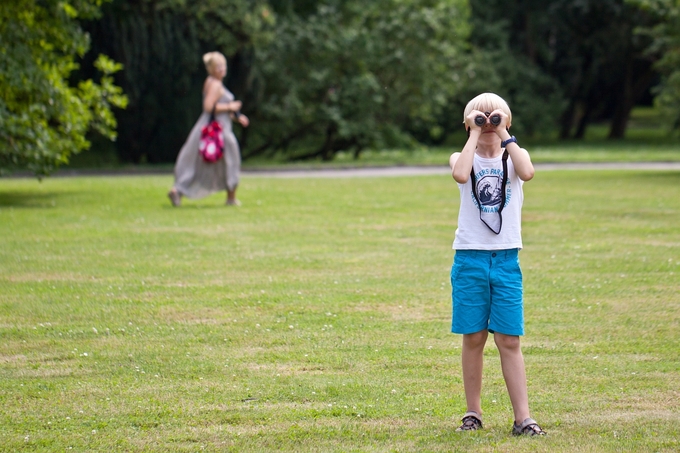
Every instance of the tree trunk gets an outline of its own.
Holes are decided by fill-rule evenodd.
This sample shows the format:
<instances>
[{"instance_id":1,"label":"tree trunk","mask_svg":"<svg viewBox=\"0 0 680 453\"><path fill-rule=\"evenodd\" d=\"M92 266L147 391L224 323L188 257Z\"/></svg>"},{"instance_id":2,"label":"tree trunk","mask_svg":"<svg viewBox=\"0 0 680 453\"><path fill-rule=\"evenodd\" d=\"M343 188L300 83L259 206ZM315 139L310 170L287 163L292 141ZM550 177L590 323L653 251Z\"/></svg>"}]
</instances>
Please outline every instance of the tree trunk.
<instances>
[{"instance_id":1,"label":"tree trunk","mask_svg":"<svg viewBox=\"0 0 680 453\"><path fill-rule=\"evenodd\" d=\"M319 150L323 161L331 161L334 155L333 142L333 137L336 130L336 125L332 123L328 125L326 132L326 137L321 149Z\"/></svg>"},{"instance_id":2,"label":"tree trunk","mask_svg":"<svg viewBox=\"0 0 680 453\"><path fill-rule=\"evenodd\" d=\"M589 112L591 111L591 107L586 107L578 122L578 126L574 134L574 138L579 140L583 139L585 135L586 129L590 120Z\"/></svg>"},{"instance_id":3,"label":"tree trunk","mask_svg":"<svg viewBox=\"0 0 680 453\"><path fill-rule=\"evenodd\" d=\"M559 139L564 140L571 138L571 132L572 126L574 119L575 105L575 101L571 100L567 108L561 116Z\"/></svg>"},{"instance_id":4,"label":"tree trunk","mask_svg":"<svg viewBox=\"0 0 680 453\"><path fill-rule=\"evenodd\" d=\"M646 90L656 74L652 69L652 62L643 62L644 68L642 73L636 77L633 76L632 62L627 65L624 86L623 95L615 110L612 121L608 138L611 139L620 139L624 138L631 112L636 102Z\"/></svg>"},{"instance_id":5,"label":"tree trunk","mask_svg":"<svg viewBox=\"0 0 680 453\"><path fill-rule=\"evenodd\" d=\"M631 63L629 60L626 65L622 91L617 103L612 120L608 139L620 139L624 138L630 113L634 103L632 89L632 72Z\"/></svg>"}]
</instances>

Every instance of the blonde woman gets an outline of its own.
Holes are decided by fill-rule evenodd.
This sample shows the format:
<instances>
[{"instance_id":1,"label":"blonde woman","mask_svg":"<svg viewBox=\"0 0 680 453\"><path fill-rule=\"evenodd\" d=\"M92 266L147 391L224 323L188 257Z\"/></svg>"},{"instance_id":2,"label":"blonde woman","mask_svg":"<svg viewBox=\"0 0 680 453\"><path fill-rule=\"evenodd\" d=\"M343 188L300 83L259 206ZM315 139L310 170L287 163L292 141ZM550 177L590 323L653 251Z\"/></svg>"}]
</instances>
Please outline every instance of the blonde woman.
<instances>
[{"instance_id":1,"label":"blonde woman","mask_svg":"<svg viewBox=\"0 0 680 453\"><path fill-rule=\"evenodd\" d=\"M200 198L222 190L227 192L226 205L237 206L241 204L236 197L236 190L239 182L241 161L239 145L232 131L232 120L235 120L244 127L248 127L249 121L247 117L239 112L243 103L234 99L234 95L222 84L227 72L226 58L219 52L209 52L204 55L203 59L208 75L203 86L203 111L180 151L175 166L175 182L168 195L173 206L181 206L181 197ZM223 158L213 164L205 162L199 152L199 144L202 128L207 125L214 109L216 119L222 126L225 150Z\"/></svg>"}]
</instances>

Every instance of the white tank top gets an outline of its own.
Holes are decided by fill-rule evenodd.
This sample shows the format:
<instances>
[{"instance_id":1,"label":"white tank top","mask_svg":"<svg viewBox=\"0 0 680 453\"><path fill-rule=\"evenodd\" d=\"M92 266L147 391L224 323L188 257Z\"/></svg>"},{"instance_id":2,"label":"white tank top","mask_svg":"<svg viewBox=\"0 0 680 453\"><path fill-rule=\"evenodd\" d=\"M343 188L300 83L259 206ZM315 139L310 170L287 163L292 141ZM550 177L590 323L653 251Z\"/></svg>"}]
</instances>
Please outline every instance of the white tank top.
<instances>
[{"instance_id":1,"label":"white tank top","mask_svg":"<svg viewBox=\"0 0 680 453\"><path fill-rule=\"evenodd\" d=\"M509 157L507 161L508 179L506 186L506 198L505 205L502 211L502 227L500 233L496 234L480 220L480 210L472 189L472 177L464 184L458 184L460 195L460 206L457 227L453 244L453 249L460 250L496 250L522 248L521 227L521 211L523 203L523 182L516 174L512 161ZM473 167L476 178L478 196L483 209L487 213L497 213L500 203L501 188L503 176L502 155L496 158L483 158L475 154L473 163Z\"/></svg>"}]
</instances>

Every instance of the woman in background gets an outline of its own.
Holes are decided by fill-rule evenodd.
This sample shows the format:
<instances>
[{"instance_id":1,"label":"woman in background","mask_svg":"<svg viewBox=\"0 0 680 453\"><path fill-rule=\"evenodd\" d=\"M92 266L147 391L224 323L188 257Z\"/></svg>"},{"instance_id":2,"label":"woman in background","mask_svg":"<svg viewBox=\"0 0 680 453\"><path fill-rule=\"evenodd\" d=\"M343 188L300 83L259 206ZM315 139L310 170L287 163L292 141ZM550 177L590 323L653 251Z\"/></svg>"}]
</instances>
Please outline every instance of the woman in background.
<instances>
[{"instance_id":1,"label":"woman in background","mask_svg":"<svg viewBox=\"0 0 680 453\"><path fill-rule=\"evenodd\" d=\"M182 195L191 198L201 198L221 190L227 190L227 205L239 206L240 203L236 197L236 190L239 182L241 161L239 145L232 131L232 120L235 120L244 127L248 127L249 121L247 117L239 112L243 103L235 100L234 95L222 84L227 72L226 58L219 52L209 52L204 55L203 59L208 75L203 86L203 112L195 124L179 153L174 170L175 182L168 195L173 206L180 206ZM208 124L213 108L216 120L222 125L224 144L224 157L214 163L205 162L199 152L201 129Z\"/></svg>"}]
</instances>

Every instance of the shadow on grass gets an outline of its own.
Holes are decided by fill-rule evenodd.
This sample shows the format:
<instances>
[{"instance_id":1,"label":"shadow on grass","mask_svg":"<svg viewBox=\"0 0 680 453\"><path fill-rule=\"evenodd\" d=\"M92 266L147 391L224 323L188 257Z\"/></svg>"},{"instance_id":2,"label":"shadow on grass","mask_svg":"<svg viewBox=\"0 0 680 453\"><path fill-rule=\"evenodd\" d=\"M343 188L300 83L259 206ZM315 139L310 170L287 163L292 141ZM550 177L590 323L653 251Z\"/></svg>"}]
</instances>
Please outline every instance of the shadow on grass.
<instances>
[{"instance_id":1,"label":"shadow on grass","mask_svg":"<svg viewBox=\"0 0 680 453\"><path fill-rule=\"evenodd\" d=\"M669 184L676 184L680 185L680 171L664 170L658 171L648 171L636 173L635 172L635 176L642 179L652 179L656 181L660 181L663 180L668 181Z\"/></svg>"},{"instance_id":2,"label":"shadow on grass","mask_svg":"<svg viewBox=\"0 0 680 453\"><path fill-rule=\"evenodd\" d=\"M163 209L174 210L214 210L218 209L231 210L239 209L238 207L230 206L226 206L225 203L212 205L213 204L187 204L183 203L180 207L175 207L169 204L163 206Z\"/></svg>"},{"instance_id":3,"label":"shadow on grass","mask_svg":"<svg viewBox=\"0 0 680 453\"><path fill-rule=\"evenodd\" d=\"M71 196L71 194L63 192L43 193L39 193L31 191L22 192L20 191L10 191L6 192L0 191L0 208L5 208L9 207L13 208L44 209L50 209L55 207L60 199Z\"/></svg>"}]
</instances>

